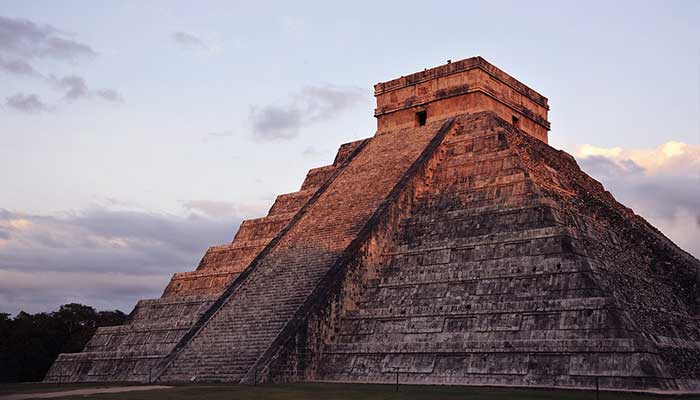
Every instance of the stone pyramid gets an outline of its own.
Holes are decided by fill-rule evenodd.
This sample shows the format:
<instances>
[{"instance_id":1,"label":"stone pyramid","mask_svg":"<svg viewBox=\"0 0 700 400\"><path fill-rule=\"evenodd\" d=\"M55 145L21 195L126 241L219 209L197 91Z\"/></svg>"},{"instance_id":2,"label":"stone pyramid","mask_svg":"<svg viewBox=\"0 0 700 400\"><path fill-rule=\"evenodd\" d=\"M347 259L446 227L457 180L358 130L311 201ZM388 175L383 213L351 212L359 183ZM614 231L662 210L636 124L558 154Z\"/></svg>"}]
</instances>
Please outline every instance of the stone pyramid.
<instances>
[{"instance_id":1,"label":"stone pyramid","mask_svg":"<svg viewBox=\"0 0 700 400\"><path fill-rule=\"evenodd\" d=\"M700 392L700 262L679 248L633 211L618 203L600 183L583 173L572 156L548 146L547 99L477 56L376 85L378 130L373 137L341 146L333 165L310 170L299 192L279 196L266 217L243 222L232 244L209 248L196 271L176 274L160 299L140 301L124 326L99 329L82 353L60 355L47 375L45 381L274 382L317 381L358 382L393 382L398 374L403 383L591 388L663 392Z\"/></svg>"}]
</instances>

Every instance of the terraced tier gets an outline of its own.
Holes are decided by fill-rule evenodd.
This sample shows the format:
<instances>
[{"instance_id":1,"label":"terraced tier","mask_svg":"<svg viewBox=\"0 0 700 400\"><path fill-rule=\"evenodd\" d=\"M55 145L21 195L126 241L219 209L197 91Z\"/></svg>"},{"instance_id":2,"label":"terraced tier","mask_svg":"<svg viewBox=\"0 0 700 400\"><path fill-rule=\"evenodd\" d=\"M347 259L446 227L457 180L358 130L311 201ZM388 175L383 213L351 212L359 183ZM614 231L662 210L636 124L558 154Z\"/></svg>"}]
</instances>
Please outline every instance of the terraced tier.
<instances>
[{"instance_id":1,"label":"terraced tier","mask_svg":"<svg viewBox=\"0 0 700 400\"><path fill-rule=\"evenodd\" d=\"M67 382L127 381L148 382L153 378L152 373L154 367L168 354L208 307L217 299L218 295L196 295L176 298L163 298L139 301L131 315L129 322L125 325L99 328L87 344L81 353L60 354L44 380L48 382Z\"/></svg>"}]
</instances>

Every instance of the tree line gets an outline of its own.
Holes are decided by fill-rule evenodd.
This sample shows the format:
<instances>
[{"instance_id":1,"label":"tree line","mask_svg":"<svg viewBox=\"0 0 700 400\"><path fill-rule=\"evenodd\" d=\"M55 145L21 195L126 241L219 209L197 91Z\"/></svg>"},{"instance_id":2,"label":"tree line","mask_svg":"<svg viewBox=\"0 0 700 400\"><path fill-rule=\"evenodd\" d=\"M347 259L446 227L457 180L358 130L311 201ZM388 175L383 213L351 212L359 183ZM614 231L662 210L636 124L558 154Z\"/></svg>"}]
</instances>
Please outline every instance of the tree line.
<instances>
[{"instance_id":1,"label":"tree line","mask_svg":"<svg viewBox=\"0 0 700 400\"><path fill-rule=\"evenodd\" d=\"M98 327L123 324L128 316L120 311L97 311L92 307L75 303L63 305L55 312L30 314L23 311L13 317L5 313L0 313L0 382L16 382L41 381L59 353L67 353L80 352Z\"/></svg>"}]
</instances>

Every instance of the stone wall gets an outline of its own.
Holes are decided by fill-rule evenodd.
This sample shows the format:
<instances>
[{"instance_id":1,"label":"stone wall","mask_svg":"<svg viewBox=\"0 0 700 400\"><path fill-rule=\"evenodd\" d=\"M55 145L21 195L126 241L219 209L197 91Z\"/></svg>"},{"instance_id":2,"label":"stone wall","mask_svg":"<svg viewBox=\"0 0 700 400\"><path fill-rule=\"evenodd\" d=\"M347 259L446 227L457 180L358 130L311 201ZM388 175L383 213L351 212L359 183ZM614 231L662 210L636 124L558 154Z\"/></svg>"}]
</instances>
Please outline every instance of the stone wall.
<instances>
[{"instance_id":1,"label":"stone wall","mask_svg":"<svg viewBox=\"0 0 700 400\"><path fill-rule=\"evenodd\" d=\"M546 143L548 139L549 124L547 117L549 107L545 98L479 57L474 57L413 74L387 82L375 85L375 95L377 99L377 107L375 113L380 131L417 125L417 111L426 112L428 121L444 119L469 112L492 111L509 122L515 117L519 128Z\"/></svg>"}]
</instances>

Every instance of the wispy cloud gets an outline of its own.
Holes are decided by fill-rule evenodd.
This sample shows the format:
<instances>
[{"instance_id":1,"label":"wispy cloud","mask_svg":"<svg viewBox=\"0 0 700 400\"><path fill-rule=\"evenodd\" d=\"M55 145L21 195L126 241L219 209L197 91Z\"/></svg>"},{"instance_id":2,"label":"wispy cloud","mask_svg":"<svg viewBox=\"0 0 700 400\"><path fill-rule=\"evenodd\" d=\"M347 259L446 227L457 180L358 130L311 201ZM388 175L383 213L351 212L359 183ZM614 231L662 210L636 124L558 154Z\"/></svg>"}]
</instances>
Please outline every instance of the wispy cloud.
<instances>
[{"instance_id":1,"label":"wispy cloud","mask_svg":"<svg viewBox=\"0 0 700 400\"><path fill-rule=\"evenodd\" d=\"M266 140L290 139L297 136L303 123L302 118L302 111L294 105L284 106L277 106L269 105L260 108L256 107L251 108L250 117L254 136L259 139Z\"/></svg>"},{"instance_id":2,"label":"wispy cloud","mask_svg":"<svg viewBox=\"0 0 700 400\"><path fill-rule=\"evenodd\" d=\"M116 103L123 102L123 98L121 94L115 90L111 89L99 89L94 92L96 96L102 99L107 101Z\"/></svg>"},{"instance_id":3,"label":"wispy cloud","mask_svg":"<svg viewBox=\"0 0 700 400\"><path fill-rule=\"evenodd\" d=\"M260 216L265 215L269 205L267 204L239 204L223 201L201 200L191 200L183 203L184 208L194 213L214 218L228 218L236 216Z\"/></svg>"},{"instance_id":4,"label":"wispy cloud","mask_svg":"<svg viewBox=\"0 0 700 400\"><path fill-rule=\"evenodd\" d=\"M5 58L0 55L0 70L10 74L21 76L39 76L40 74L27 62L23 60L19 59L15 59Z\"/></svg>"},{"instance_id":5,"label":"wispy cloud","mask_svg":"<svg viewBox=\"0 0 700 400\"><path fill-rule=\"evenodd\" d=\"M603 156L617 163L631 161L641 166L646 174L654 175L667 173L672 174L676 174L680 171L687 172L689 168L694 169L700 166L700 146L676 141L669 141L652 149L627 149L619 147L609 148L603 148L590 145L587 144L579 147L577 151L578 156L586 158L592 156Z\"/></svg>"},{"instance_id":6,"label":"wispy cloud","mask_svg":"<svg viewBox=\"0 0 700 400\"><path fill-rule=\"evenodd\" d=\"M362 99L363 93L361 89L353 87L343 87L328 85L324 86L312 86L302 89L300 93L293 96L285 105L268 105L260 107L252 106L249 117L254 137L261 140L287 140L298 136L300 129L305 126L319 121L331 119L355 105Z\"/></svg>"},{"instance_id":7,"label":"wispy cloud","mask_svg":"<svg viewBox=\"0 0 700 400\"><path fill-rule=\"evenodd\" d=\"M244 214L245 207L219 205L215 202L198 201L190 204L203 212L189 212L185 216L99 207L58 215L36 215L0 209L0 312L15 313L21 309L28 311L48 310L69 301L79 301L105 309L121 308L128 313L138 299L159 296L173 272L193 270L208 246L230 242Z\"/></svg>"},{"instance_id":8,"label":"wispy cloud","mask_svg":"<svg viewBox=\"0 0 700 400\"><path fill-rule=\"evenodd\" d=\"M700 146L674 141L670 141L657 147L648 149L604 148L588 145L581 146L574 152L581 166L587 172L599 180L624 204L630 207L660 229L683 248L700 258L700 243L697 239L700 235Z\"/></svg>"},{"instance_id":9,"label":"wispy cloud","mask_svg":"<svg viewBox=\"0 0 700 400\"><path fill-rule=\"evenodd\" d=\"M70 76L64 77L60 79L56 79L56 84L61 88L66 90L64 97L70 100L75 100L87 96L89 92L86 84L84 79L80 77L74 75Z\"/></svg>"},{"instance_id":10,"label":"wispy cloud","mask_svg":"<svg viewBox=\"0 0 700 400\"><path fill-rule=\"evenodd\" d=\"M176 31L171 36L172 40L178 45L183 48L196 49L208 50L209 48L203 40L193 34L182 31Z\"/></svg>"},{"instance_id":11,"label":"wispy cloud","mask_svg":"<svg viewBox=\"0 0 700 400\"><path fill-rule=\"evenodd\" d=\"M30 113L37 113L51 110L50 107L43 102L37 94L30 94L18 93L6 98L5 104L7 107L21 112Z\"/></svg>"},{"instance_id":12,"label":"wispy cloud","mask_svg":"<svg viewBox=\"0 0 700 400\"><path fill-rule=\"evenodd\" d=\"M87 44L79 42L60 30L49 25L42 25L26 19L14 19L0 15L0 72L19 77L31 77L39 79L50 87L57 88L64 92L63 98L67 100L75 100L85 98L99 99L114 103L123 101L123 97L118 91L111 89L90 90L82 77L75 75L71 75L59 78L51 74L43 75L34 66L47 59L63 62L74 62L80 59L91 58L97 56L97 52ZM37 95L21 95L17 94L5 104L14 110L34 112L54 108L43 103Z\"/></svg>"},{"instance_id":13,"label":"wispy cloud","mask_svg":"<svg viewBox=\"0 0 700 400\"><path fill-rule=\"evenodd\" d=\"M123 98L121 94L115 90L109 89L104 89L92 90L88 88L84 78L76 75L72 75L59 78L54 76L50 76L49 80L55 87L65 92L63 98L70 101L88 98L97 98L111 102L119 103L123 101Z\"/></svg>"},{"instance_id":14,"label":"wispy cloud","mask_svg":"<svg viewBox=\"0 0 700 400\"><path fill-rule=\"evenodd\" d=\"M236 214L236 205L230 202L203 200L193 200L184 203L183 205L187 210L198 212L208 216L216 218L229 217Z\"/></svg>"},{"instance_id":15,"label":"wispy cloud","mask_svg":"<svg viewBox=\"0 0 700 400\"><path fill-rule=\"evenodd\" d=\"M77 41L67 36L54 27L47 25L41 25L26 19L16 19L0 16L0 52L16 56L23 59L32 58L50 58L63 61L71 61L83 57L93 57L98 54L88 45Z\"/></svg>"}]
</instances>

